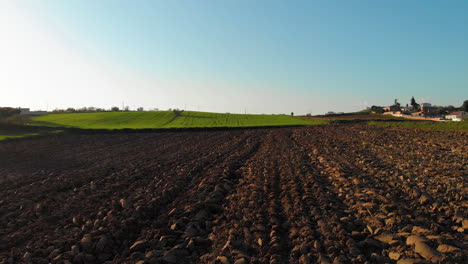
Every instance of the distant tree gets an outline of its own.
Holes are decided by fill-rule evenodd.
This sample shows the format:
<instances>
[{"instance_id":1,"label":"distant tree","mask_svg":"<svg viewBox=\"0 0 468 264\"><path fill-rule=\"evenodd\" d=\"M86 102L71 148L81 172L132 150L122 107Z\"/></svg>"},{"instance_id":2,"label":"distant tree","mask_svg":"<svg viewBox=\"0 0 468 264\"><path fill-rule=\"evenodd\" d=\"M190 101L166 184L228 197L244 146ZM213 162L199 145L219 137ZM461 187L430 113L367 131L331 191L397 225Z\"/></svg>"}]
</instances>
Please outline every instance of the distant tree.
<instances>
[{"instance_id":1,"label":"distant tree","mask_svg":"<svg viewBox=\"0 0 468 264\"><path fill-rule=\"evenodd\" d=\"M181 110L176 108L174 109L173 110L173 111L175 115L175 116L179 116L183 114L182 113L185 111L183 110Z\"/></svg>"},{"instance_id":2,"label":"distant tree","mask_svg":"<svg viewBox=\"0 0 468 264\"><path fill-rule=\"evenodd\" d=\"M291 112L291 116L294 116L294 114L295 113Z\"/></svg>"},{"instance_id":3,"label":"distant tree","mask_svg":"<svg viewBox=\"0 0 468 264\"><path fill-rule=\"evenodd\" d=\"M73 113L77 111L73 108L70 107L68 108L64 111L71 113Z\"/></svg>"},{"instance_id":4,"label":"distant tree","mask_svg":"<svg viewBox=\"0 0 468 264\"><path fill-rule=\"evenodd\" d=\"M465 100L462 105L461 107L463 111L468 112L468 100Z\"/></svg>"},{"instance_id":5,"label":"distant tree","mask_svg":"<svg viewBox=\"0 0 468 264\"><path fill-rule=\"evenodd\" d=\"M21 114L19 113L22 112L18 109L9 107L0 107L0 119L3 119L11 117L15 115Z\"/></svg>"},{"instance_id":6,"label":"distant tree","mask_svg":"<svg viewBox=\"0 0 468 264\"><path fill-rule=\"evenodd\" d=\"M419 105L414 98L415 97L412 97L410 103L414 110L418 110L419 109Z\"/></svg>"},{"instance_id":7,"label":"distant tree","mask_svg":"<svg viewBox=\"0 0 468 264\"><path fill-rule=\"evenodd\" d=\"M307 117L311 117L311 113L307 113L306 115Z\"/></svg>"},{"instance_id":8,"label":"distant tree","mask_svg":"<svg viewBox=\"0 0 468 264\"><path fill-rule=\"evenodd\" d=\"M138 106L137 111L144 111L144 108L143 107L139 107Z\"/></svg>"},{"instance_id":9,"label":"distant tree","mask_svg":"<svg viewBox=\"0 0 468 264\"><path fill-rule=\"evenodd\" d=\"M129 111L129 106L125 106L123 110L124 111Z\"/></svg>"},{"instance_id":10,"label":"distant tree","mask_svg":"<svg viewBox=\"0 0 468 264\"><path fill-rule=\"evenodd\" d=\"M384 107L378 106L372 105L374 106L371 106L370 110L375 113L379 114L383 114L385 112L383 108Z\"/></svg>"},{"instance_id":11,"label":"distant tree","mask_svg":"<svg viewBox=\"0 0 468 264\"><path fill-rule=\"evenodd\" d=\"M456 111L456 108L454 106L450 105L446 107L448 108L447 109L448 113L450 113Z\"/></svg>"},{"instance_id":12,"label":"distant tree","mask_svg":"<svg viewBox=\"0 0 468 264\"><path fill-rule=\"evenodd\" d=\"M442 106L433 106L433 109L434 107L436 113L440 115L446 114L445 108Z\"/></svg>"},{"instance_id":13,"label":"distant tree","mask_svg":"<svg viewBox=\"0 0 468 264\"><path fill-rule=\"evenodd\" d=\"M111 111L115 112L119 111L119 108L115 106L111 108Z\"/></svg>"}]
</instances>

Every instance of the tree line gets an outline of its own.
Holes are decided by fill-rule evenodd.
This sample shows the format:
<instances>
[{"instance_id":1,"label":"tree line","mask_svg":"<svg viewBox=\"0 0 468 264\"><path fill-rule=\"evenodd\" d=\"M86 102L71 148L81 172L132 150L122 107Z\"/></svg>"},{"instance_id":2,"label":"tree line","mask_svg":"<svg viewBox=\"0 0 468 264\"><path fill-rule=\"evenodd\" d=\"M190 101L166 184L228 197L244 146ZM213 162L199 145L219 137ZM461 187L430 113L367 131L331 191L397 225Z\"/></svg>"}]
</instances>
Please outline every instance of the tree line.
<instances>
[{"instance_id":1,"label":"tree line","mask_svg":"<svg viewBox=\"0 0 468 264\"><path fill-rule=\"evenodd\" d=\"M90 107L73 108L71 107L64 109L56 109L51 112L56 113L79 113L98 112L124 112L131 111L129 107L127 106L123 108L120 108L116 106L112 107L109 109L94 107ZM144 107L139 107L138 106L137 111L144 111Z\"/></svg>"},{"instance_id":2,"label":"tree line","mask_svg":"<svg viewBox=\"0 0 468 264\"><path fill-rule=\"evenodd\" d=\"M442 115L447 114L458 111L463 111L468 112L468 100L465 100L460 107L456 107L452 105L446 106L441 106L433 105L432 108L434 108L436 113ZM407 103L407 107L411 106L413 110L418 111L420 111L420 105L412 96L409 106ZM383 113L384 111L383 107L374 105L369 109L376 113ZM395 103L395 105L396 103L399 107L400 105L396 100Z\"/></svg>"}]
</instances>

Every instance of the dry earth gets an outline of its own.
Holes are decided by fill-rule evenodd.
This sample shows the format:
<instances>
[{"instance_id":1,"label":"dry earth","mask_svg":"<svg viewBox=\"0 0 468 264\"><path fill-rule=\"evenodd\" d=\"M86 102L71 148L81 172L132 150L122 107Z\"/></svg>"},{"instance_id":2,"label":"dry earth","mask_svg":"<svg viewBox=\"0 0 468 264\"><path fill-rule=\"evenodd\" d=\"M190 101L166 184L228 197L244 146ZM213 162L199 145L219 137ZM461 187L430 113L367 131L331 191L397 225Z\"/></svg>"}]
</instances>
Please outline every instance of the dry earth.
<instances>
[{"instance_id":1,"label":"dry earth","mask_svg":"<svg viewBox=\"0 0 468 264\"><path fill-rule=\"evenodd\" d=\"M0 263L232 263L468 263L468 212L467 208L468 132L428 131L409 129L391 129L362 125L342 125L299 128L268 129L198 132L175 132L140 134L66 135L0 143Z\"/></svg>"}]
</instances>

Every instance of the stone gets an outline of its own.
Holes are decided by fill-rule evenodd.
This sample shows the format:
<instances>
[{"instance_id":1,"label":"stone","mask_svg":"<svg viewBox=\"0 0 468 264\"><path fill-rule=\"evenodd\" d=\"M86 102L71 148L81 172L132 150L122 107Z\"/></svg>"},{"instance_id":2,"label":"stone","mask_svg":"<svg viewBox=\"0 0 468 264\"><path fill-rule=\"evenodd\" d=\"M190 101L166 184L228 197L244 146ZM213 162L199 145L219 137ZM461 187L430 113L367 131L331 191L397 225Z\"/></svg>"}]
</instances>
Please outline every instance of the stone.
<instances>
[{"instance_id":1,"label":"stone","mask_svg":"<svg viewBox=\"0 0 468 264\"><path fill-rule=\"evenodd\" d=\"M81 224L81 223L77 217L73 217L72 221L75 225L80 226Z\"/></svg>"},{"instance_id":2,"label":"stone","mask_svg":"<svg viewBox=\"0 0 468 264\"><path fill-rule=\"evenodd\" d=\"M415 245L416 242L428 242L428 239L422 236L416 235L411 235L413 236L409 236L406 241L406 245L410 246Z\"/></svg>"},{"instance_id":3,"label":"stone","mask_svg":"<svg viewBox=\"0 0 468 264\"><path fill-rule=\"evenodd\" d=\"M311 261L310 257L304 254L299 258L299 264L310 264L311 262Z\"/></svg>"},{"instance_id":4,"label":"stone","mask_svg":"<svg viewBox=\"0 0 468 264\"><path fill-rule=\"evenodd\" d=\"M71 246L71 251L76 254L80 252L79 247L80 246L74 245Z\"/></svg>"},{"instance_id":5,"label":"stone","mask_svg":"<svg viewBox=\"0 0 468 264\"><path fill-rule=\"evenodd\" d=\"M388 255L388 257L392 260L399 260L401 258L401 254L397 252L391 251L390 251Z\"/></svg>"},{"instance_id":6,"label":"stone","mask_svg":"<svg viewBox=\"0 0 468 264\"><path fill-rule=\"evenodd\" d=\"M319 241L315 240L313 244L314 249L319 250L320 250L321 246Z\"/></svg>"},{"instance_id":7,"label":"stone","mask_svg":"<svg viewBox=\"0 0 468 264\"><path fill-rule=\"evenodd\" d=\"M450 245L446 244L442 244L438 246L437 251L444 253L447 253L460 250L460 248Z\"/></svg>"},{"instance_id":8,"label":"stone","mask_svg":"<svg viewBox=\"0 0 468 264\"><path fill-rule=\"evenodd\" d=\"M121 207L125 209L125 207L126 209L129 205L127 200L122 198L122 200L121 198L119 202L121 206Z\"/></svg>"},{"instance_id":9,"label":"stone","mask_svg":"<svg viewBox=\"0 0 468 264\"><path fill-rule=\"evenodd\" d=\"M462 228L464 229L468 229L468 219L466 219L462 221Z\"/></svg>"},{"instance_id":10,"label":"stone","mask_svg":"<svg viewBox=\"0 0 468 264\"><path fill-rule=\"evenodd\" d=\"M146 240L138 240L140 241L136 241L130 248L130 250L131 252L142 251L147 247L148 243Z\"/></svg>"},{"instance_id":11,"label":"stone","mask_svg":"<svg viewBox=\"0 0 468 264\"><path fill-rule=\"evenodd\" d=\"M84 235L80 242L80 244L82 248L84 251L88 251L91 250L92 246L92 238L90 234L85 234L87 235Z\"/></svg>"},{"instance_id":12,"label":"stone","mask_svg":"<svg viewBox=\"0 0 468 264\"><path fill-rule=\"evenodd\" d=\"M236 259L237 260L233 263L236 264L247 264L248 262L246 258L244 257Z\"/></svg>"},{"instance_id":13,"label":"stone","mask_svg":"<svg viewBox=\"0 0 468 264\"><path fill-rule=\"evenodd\" d=\"M438 262L442 260L443 258L442 254L438 251L432 248L425 243L426 242L417 241L415 244L415 252L422 256L424 258L430 261L434 262Z\"/></svg>"},{"instance_id":14,"label":"stone","mask_svg":"<svg viewBox=\"0 0 468 264\"><path fill-rule=\"evenodd\" d=\"M257 242L260 247L264 246L263 245L263 240L260 238L258 238Z\"/></svg>"},{"instance_id":15,"label":"stone","mask_svg":"<svg viewBox=\"0 0 468 264\"><path fill-rule=\"evenodd\" d=\"M27 260L31 259L31 253L30 252L26 252L23 256L23 259Z\"/></svg>"},{"instance_id":16,"label":"stone","mask_svg":"<svg viewBox=\"0 0 468 264\"><path fill-rule=\"evenodd\" d=\"M388 233L385 233L374 237L374 239L375 239L383 243L388 244L392 241L394 240L394 236L392 234Z\"/></svg>"},{"instance_id":17,"label":"stone","mask_svg":"<svg viewBox=\"0 0 468 264\"><path fill-rule=\"evenodd\" d=\"M55 259L55 257L59 256L61 252L60 251L59 249L54 249L49 255L49 259Z\"/></svg>"},{"instance_id":18,"label":"stone","mask_svg":"<svg viewBox=\"0 0 468 264\"><path fill-rule=\"evenodd\" d=\"M52 263L53 261L53 263L60 262L63 260L63 255L60 254L58 255L54 258L53 259Z\"/></svg>"},{"instance_id":19,"label":"stone","mask_svg":"<svg viewBox=\"0 0 468 264\"><path fill-rule=\"evenodd\" d=\"M431 231L425 228L418 226L414 226L412 229L412 234L430 234L431 232Z\"/></svg>"},{"instance_id":20,"label":"stone","mask_svg":"<svg viewBox=\"0 0 468 264\"><path fill-rule=\"evenodd\" d=\"M223 264L230 264L230 261L226 258L228 257L222 256L218 256L216 259L217 262Z\"/></svg>"},{"instance_id":21,"label":"stone","mask_svg":"<svg viewBox=\"0 0 468 264\"><path fill-rule=\"evenodd\" d=\"M428 195L424 194L420 196L419 201L420 204L425 204L429 202L430 201L430 197Z\"/></svg>"}]
</instances>

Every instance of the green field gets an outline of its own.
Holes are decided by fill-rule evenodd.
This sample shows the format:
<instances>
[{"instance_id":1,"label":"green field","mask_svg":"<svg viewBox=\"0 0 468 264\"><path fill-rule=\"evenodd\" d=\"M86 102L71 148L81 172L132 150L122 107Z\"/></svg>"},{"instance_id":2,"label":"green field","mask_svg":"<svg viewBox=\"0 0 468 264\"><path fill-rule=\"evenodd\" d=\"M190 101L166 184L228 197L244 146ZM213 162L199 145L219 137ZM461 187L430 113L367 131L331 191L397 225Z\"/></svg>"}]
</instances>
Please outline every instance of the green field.
<instances>
[{"instance_id":1,"label":"green field","mask_svg":"<svg viewBox=\"0 0 468 264\"><path fill-rule=\"evenodd\" d=\"M126 128L135 129L152 128L150 129L165 128L188 128L223 127L245 127L268 126L308 125L325 123L319 120L311 121L302 120L298 118L286 115L260 115L228 114L185 111L178 116L172 111L148 111L146 112L113 112L53 114L32 118L32 124L37 125L63 127L74 127L86 129L122 129Z\"/></svg>"},{"instance_id":2,"label":"green field","mask_svg":"<svg viewBox=\"0 0 468 264\"><path fill-rule=\"evenodd\" d=\"M427 122L423 121L401 122L380 122L372 121L368 124L381 126L386 127L396 127L415 128L422 129L443 130L468 130L468 121L454 122Z\"/></svg>"},{"instance_id":3,"label":"green field","mask_svg":"<svg viewBox=\"0 0 468 264\"><path fill-rule=\"evenodd\" d=\"M63 130L58 130L54 128L47 129L40 127L29 126L7 125L0 123L0 142L1 140L10 139L18 139L30 137L48 135L55 134L63 132Z\"/></svg>"},{"instance_id":4,"label":"green field","mask_svg":"<svg viewBox=\"0 0 468 264\"><path fill-rule=\"evenodd\" d=\"M9 139L18 138L22 138L34 136L40 135L37 133L27 133L29 134L12 135L4 134L0 134L0 140ZM2 133L1 131L0 133Z\"/></svg>"}]
</instances>

